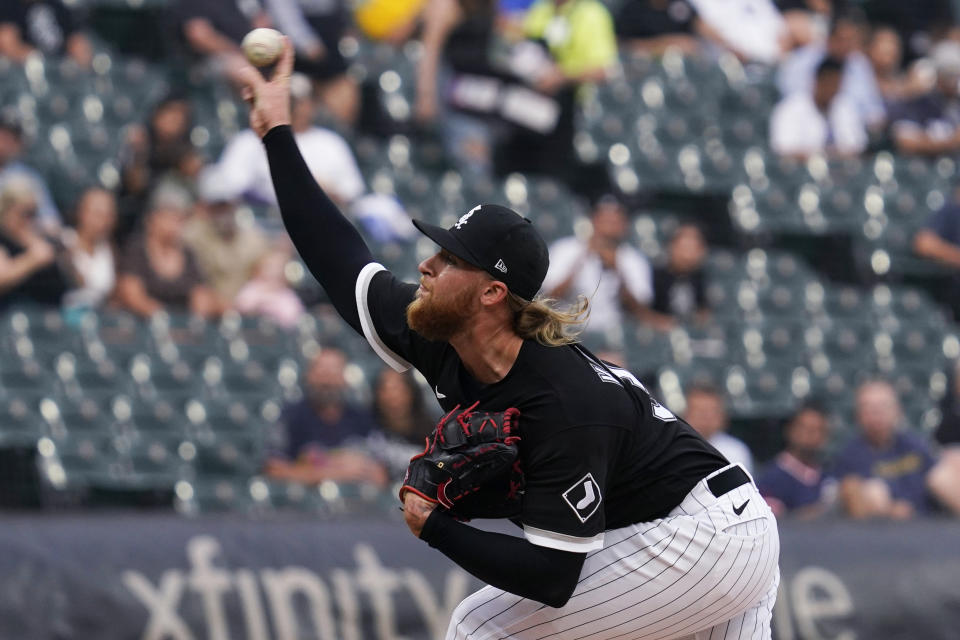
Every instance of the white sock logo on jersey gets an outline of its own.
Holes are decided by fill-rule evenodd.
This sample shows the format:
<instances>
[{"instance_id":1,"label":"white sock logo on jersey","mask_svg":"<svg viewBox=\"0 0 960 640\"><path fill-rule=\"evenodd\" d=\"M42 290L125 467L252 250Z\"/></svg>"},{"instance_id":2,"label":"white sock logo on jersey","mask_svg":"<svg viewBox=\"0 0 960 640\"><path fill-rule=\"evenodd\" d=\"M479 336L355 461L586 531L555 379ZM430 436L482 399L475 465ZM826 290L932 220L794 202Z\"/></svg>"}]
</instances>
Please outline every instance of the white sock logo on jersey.
<instances>
[{"instance_id":1,"label":"white sock logo on jersey","mask_svg":"<svg viewBox=\"0 0 960 640\"><path fill-rule=\"evenodd\" d=\"M585 497L576 504L576 509L579 510L585 509L588 506L594 501L595 497L593 485L588 482L584 484L584 486L586 493Z\"/></svg>"},{"instance_id":2,"label":"white sock logo on jersey","mask_svg":"<svg viewBox=\"0 0 960 640\"><path fill-rule=\"evenodd\" d=\"M588 473L562 494L563 499L572 509L583 524L598 510L602 500L599 488L591 473Z\"/></svg>"}]
</instances>

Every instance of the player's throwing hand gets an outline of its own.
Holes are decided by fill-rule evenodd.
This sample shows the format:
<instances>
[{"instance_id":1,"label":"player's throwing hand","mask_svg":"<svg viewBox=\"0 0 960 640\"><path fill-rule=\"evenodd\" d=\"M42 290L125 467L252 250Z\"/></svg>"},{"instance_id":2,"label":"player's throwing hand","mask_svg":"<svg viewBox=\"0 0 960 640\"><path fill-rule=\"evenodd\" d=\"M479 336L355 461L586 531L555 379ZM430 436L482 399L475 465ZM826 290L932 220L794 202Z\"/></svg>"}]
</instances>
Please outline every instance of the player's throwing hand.
<instances>
[{"instance_id":1,"label":"player's throwing hand","mask_svg":"<svg viewBox=\"0 0 960 640\"><path fill-rule=\"evenodd\" d=\"M245 83L242 92L243 99L250 105L250 126L261 138L271 129L279 125L291 124L290 83L294 60L294 49L288 37L283 37L283 51L270 80L265 79L259 71L250 65L240 69L239 73Z\"/></svg>"}]
</instances>

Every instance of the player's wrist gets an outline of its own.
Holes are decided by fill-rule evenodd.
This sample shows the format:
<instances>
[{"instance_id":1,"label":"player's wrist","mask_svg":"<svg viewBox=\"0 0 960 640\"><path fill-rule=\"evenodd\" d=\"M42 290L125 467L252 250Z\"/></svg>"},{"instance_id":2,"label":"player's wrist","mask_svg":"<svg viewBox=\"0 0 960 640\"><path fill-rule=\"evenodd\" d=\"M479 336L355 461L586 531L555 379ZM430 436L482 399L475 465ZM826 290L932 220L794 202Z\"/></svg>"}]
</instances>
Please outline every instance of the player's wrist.
<instances>
[{"instance_id":1,"label":"player's wrist","mask_svg":"<svg viewBox=\"0 0 960 640\"><path fill-rule=\"evenodd\" d=\"M264 143L277 137L283 135L284 132L290 132L292 128L289 122L285 123L281 122L267 127L267 131L264 135L262 139Z\"/></svg>"},{"instance_id":2,"label":"player's wrist","mask_svg":"<svg viewBox=\"0 0 960 640\"><path fill-rule=\"evenodd\" d=\"M431 546L435 546L436 540L443 537L443 533L447 524L455 523L455 520L451 517L442 509L433 509L424 522L418 537L422 540L426 542Z\"/></svg>"}]
</instances>

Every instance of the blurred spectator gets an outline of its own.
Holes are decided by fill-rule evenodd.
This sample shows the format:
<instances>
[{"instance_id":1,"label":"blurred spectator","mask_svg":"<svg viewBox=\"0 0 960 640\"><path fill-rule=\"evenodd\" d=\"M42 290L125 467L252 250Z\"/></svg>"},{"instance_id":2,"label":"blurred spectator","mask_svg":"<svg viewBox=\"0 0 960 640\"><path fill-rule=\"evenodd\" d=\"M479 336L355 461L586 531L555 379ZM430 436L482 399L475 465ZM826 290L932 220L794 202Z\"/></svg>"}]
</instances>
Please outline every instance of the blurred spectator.
<instances>
[{"instance_id":1,"label":"blurred spectator","mask_svg":"<svg viewBox=\"0 0 960 640\"><path fill-rule=\"evenodd\" d=\"M354 21L356 25L366 37L372 40L382 40L397 44L401 43L407 40L416 28L421 14L425 13L424 6L428 4L427 0L359 0L353 3L354 9Z\"/></svg>"},{"instance_id":2,"label":"blurred spectator","mask_svg":"<svg viewBox=\"0 0 960 640\"><path fill-rule=\"evenodd\" d=\"M338 133L313 125L317 107L312 99L309 80L301 74L295 74L291 79L292 113L291 126L303 157L314 177L332 199L343 208L364 193L364 183L351 149ZM244 197L254 203L277 204L265 150L259 137L251 129L246 129L232 138L225 148L219 160L210 170L215 176L221 190L232 198Z\"/></svg>"},{"instance_id":3,"label":"blurred spectator","mask_svg":"<svg viewBox=\"0 0 960 640\"><path fill-rule=\"evenodd\" d=\"M242 286L233 301L234 308L242 314L268 317L279 326L290 329L294 328L305 311L303 303L290 286L285 274L285 268L291 257L291 252L289 246L280 246L267 251L254 266L251 279Z\"/></svg>"},{"instance_id":4,"label":"blurred spectator","mask_svg":"<svg viewBox=\"0 0 960 640\"><path fill-rule=\"evenodd\" d=\"M360 92L358 83L347 74L347 64L339 49L339 44L348 23L348 19L344 0L264 0L266 8L276 28L289 37L296 51L295 69L307 75L317 83L321 102L327 111L339 122L351 127L356 121L359 108Z\"/></svg>"},{"instance_id":5,"label":"blurred spectator","mask_svg":"<svg viewBox=\"0 0 960 640\"><path fill-rule=\"evenodd\" d=\"M960 358L954 364L949 387L941 403L942 419L936 431L935 436L938 442L946 447L960 450L960 412Z\"/></svg>"},{"instance_id":6,"label":"blurred spectator","mask_svg":"<svg viewBox=\"0 0 960 640\"><path fill-rule=\"evenodd\" d=\"M269 242L262 231L252 219L242 226L238 218L237 204L224 190L215 176L206 174L199 182L199 200L194 214L184 228L184 238L187 245L196 257L198 265L206 280L224 306L229 304L252 275L254 268L267 251Z\"/></svg>"},{"instance_id":7,"label":"blurred spectator","mask_svg":"<svg viewBox=\"0 0 960 640\"><path fill-rule=\"evenodd\" d=\"M40 225L49 233L54 233L60 229L61 218L44 179L40 173L20 160L24 150L24 133L20 123L14 112L5 110L0 113L0 189L13 178L24 178L29 181L37 201L37 214Z\"/></svg>"},{"instance_id":8,"label":"blurred spectator","mask_svg":"<svg viewBox=\"0 0 960 640\"><path fill-rule=\"evenodd\" d=\"M60 241L47 235L37 222L37 198L30 181L22 177L6 180L0 188L0 309L19 303L50 305L59 305L63 295L75 280L65 249Z\"/></svg>"},{"instance_id":9,"label":"blurred spectator","mask_svg":"<svg viewBox=\"0 0 960 640\"><path fill-rule=\"evenodd\" d=\"M833 0L777 0L777 5L783 16L788 37L786 49L791 49L822 41L826 37L831 15L834 9Z\"/></svg>"},{"instance_id":10,"label":"blurred spectator","mask_svg":"<svg viewBox=\"0 0 960 640\"><path fill-rule=\"evenodd\" d=\"M928 53L931 43L944 35L956 22L956 5L950 0L911 0L907 2L900 0L871 0L867 2L850 3L861 5L869 14L872 22L895 26L901 36L901 40L904 45L907 60L912 60Z\"/></svg>"},{"instance_id":11,"label":"blurred spectator","mask_svg":"<svg viewBox=\"0 0 960 640\"><path fill-rule=\"evenodd\" d=\"M82 68L89 68L93 57L93 48L88 38L81 32L74 16L61 0L4 0L0 5L0 56L6 56L22 64L31 53L38 51L48 57L56 57L66 54Z\"/></svg>"},{"instance_id":12,"label":"blurred spectator","mask_svg":"<svg viewBox=\"0 0 960 640\"><path fill-rule=\"evenodd\" d=\"M722 50L729 50L743 60L775 65L789 46L789 36L783 16L771 0L728 0L721 2L714 0L689 0L698 15L698 31L705 41Z\"/></svg>"},{"instance_id":13,"label":"blurred spectator","mask_svg":"<svg viewBox=\"0 0 960 640\"><path fill-rule=\"evenodd\" d=\"M872 66L878 88L886 104L914 98L928 90L928 83L916 65L907 70L903 69L903 51L899 33L894 28L886 26L878 26L873 29L867 49L867 55Z\"/></svg>"},{"instance_id":14,"label":"blurred spectator","mask_svg":"<svg viewBox=\"0 0 960 640\"><path fill-rule=\"evenodd\" d=\"M534 86L547 93L554 93L564 87L589 82L601 82L607 79L617 65L617 43L611 15L604 5L596 0L539 0L530 7L525 20L526 34L528 38L545 41L555 64L541 70Z\"/></svg>"},{"instance_id":15,"label":"blurred spectator","mask_svg":"<svg viewBox=\"0 0 960 640\"><path fill-rule=\"evenodd\" d=\"M121 186L122 210L132 219L134 214L143 210L149 194L164 174L178 167L187 149L194 148L189 138L192 121L192 108L186 96L172 92L153 107L146 126L132 125L126 131L124 145L120 152L121 166Z\"/></svg>"},{"instance_id":16,"label":"blurred spectator","mask_svg":"<svg viewBox=\"0 0 960 640\"><path fill-rule=\"evenodd\" d=\"M477 115L454 109L439 117L449 96L455 96L462 77L497 78L498 72L489 59L488 51L493 40L496 11L493 0L428 0L424 9L422 33L423 52L417 64L416 91L413 116L420 125L427 125L437 122L444 128L443 137L448 151L461 170L477 173L489 173L492 166L492 151L501 126Z\"/></svg>"},{"instance_id":17,"label":"blurred spectator","mask_svg":"<svg viewBox=\"0 0 960 640\"><path fill-rule=\"evenodd\" d=\"M194 254L184 243L183 232L187 217L186 210L173 201L158 201L144 219L143 233L128 239L118 267L117 299L121 306L139 315L148 317L158 312L188 312L203 316L217 315L221 309L215 294L206 284Z\"/></svg>"},{"instance_id":18,"label":"blurred spectator","mask_svg":"<svg viewBox=\"0 0 960 640\"><path fill-rule=\"evenodd\" d=\"M831 57L822 61L816 71L816 80L812 94L800 91L787 95L776 106L771 114L770 129L771 148L778 154L802 158L824 152L834 155L847 155L861 153L865 148L868 141L864 126L852 102L839 91L842 74L842 64Z\"/></svg>"},{"instance_id":19,"label":"blurred spectator","mask_svg":"<svg viewBox=\"0 0 960 640\"><path fill-rule=\"evenodd\" d=\"M891 133L897 150L904 153L927 155L937 155L954 153L960 150L960 101L957 96L960 85L960 43L953 41L940 42L933 50L931 58L936 71L936 82L934 88L924 95L906 102L891 110Z\"/></svg>"},{"instance_id":20,"label":"blurred spectator","mask_svg":"<svg viewBox=\"0 0 960 640\"><path fill-rule=\"evenodd\" d=\"M388 480L385 468L363 451L364 440L376 427L372 416L368 410L352 406L347 400L347 384L345 376L347 361L343 353L335 349L323 349L313 359L306 374L303 399L285 408L276 432L273 450L269 452L264 472L270 477L313 485L326 480L353 482L369 482L384 486Z\"/></svg>"},{"instance_id":21,"label":"blurred spectator","mask_svg":"<svg viewBox=\"0 0 960 640\"><path fill-rule=\"evenodd\" d=\"M870 61L863 52L867 27L865 23L851 15L836 18L825 43L814 43L793 52L781 64L777 79L780 92L787 98L796 93L811 94L817 81L820 67L824 60L831 57L841 65L842 79L839 85L839 94L854 106L861 121L870 127L878 127L885 121L886 110Z\"/></svg>"},{"instance_id":22,"label":"blurred spectator","mask_svg":"<svg viewBox=\"0 0 960 640\"><path fill-rule=\"evenodd\" d=\"M833 472L840 482L840 494L847 513L853 518L885 517L896 519L905 519L930 512L938 498L955 510L960 509L960 481L944 466L935 467L936 461L928 444L916 435L900 427L903 416L896 392L890 384L882 381L869 381L859 387L856 396L856 418L860 432L840 453L834 463Z\"/></svg>"},{"instance_id":23,"label":"blurred spectator","mask_svg":"<svg viewBox=\"0 0 960 640\"><path fill-rule=\"evenodd\" d=\"M742 441L728 434L729 421L725 401L719 391L711 386L698 384L690 387L686 392L686 411L683 419L698 432L730 462L742 464L747 471L752 472L753 458L749 447Z\"/></svg>"},{"instance_id":24,"label":"blurred spectator","mask_svg":"<svg viewBox=\"0 0 960 640\"><path fill-rule=\"evenodd\" d=\"M706 242L699 228L692 224L684 224L677 228L671 238L668 250L668 260L666 265L655 268L653 272L653 302L643 313L643 319L658 329L667 330L673 327L679 322L696 322L703 325L710 316L706 295L705 277L703 265L707 252Z\"/></svg>"},{"instance_id":25,"label":"blurred spectator","mask_svg":"<svg viewBox=\"0 0 960 640\"><path fill-rule=\"evenodd\" d=\"M177 197L185 203L193 204L199 199L198 188L198 183L202 172L206 165L204 156L199 149L190 144L185 143L171 149L171 158L173 162L173 166L155 178L149 193L149 198L165 197L175 193Z\"/></svg>"},{"instance_id":26,"label":"blurred spectator","mask_svg":"<svg viewBox=\"0 0 960 640\"><path fill-rule=\"evenodd\" d=\"M591 212L592 231L588 239L572 236L558 240L550 248L550 265L543 284L543 291L550 297L572 300L582 295L590 299L590 315L585 330L601 332L621 327L625 313L639 313L641 305L648 305L653 297L650 266L645 256L636 248L625 241L629 230L628 218L622 204L613 197L607 196L598 201Z\"/></svg>"},{"instance_id":27,"label":"blurred spectator","mask_svg":"<svg viewBox=\"0 0 960 640\"><path fill-rule=\"evenodd\" d=\"M113 292L116 282L115 256L112 239L117 219L116 199L112 192L94 186L83 192L75 207L74 218L75 228L65 230L64 241L69 250L72 263L79 279L78 287L68 292L64 299L64 306L73 309L87 309L101 307Z\"/></svg>"},{"instance_id":28,"label":"blurred spectator","mask_svg":"<svg viewBox=\"0 0 960 640\"><path fill-rule=\"evenodd\" d=\"M647 52L654 55L662 54L667 48L675 48L687 54L695 54L699 49L699 43L695 34L696 14L692 6L685 0L627 0L617 11L614 22L617 36L632 49Z\"/></svg>"},{"instance_id":29,"label":"blurred spectator","mask_svg":"<svg viewBox=\"0 0 960 640\"><path fill-rule=\"evenodd\" d=\"M605 5L598 0L539 0L530 7L523 24L526 41L515 49L512 61L513 72L522 77L540 94L551 97L556 106L555 125L541 128L532 127L514 128L505 143L497 149L495 163L497 172L501 174L514 171L542 173L556 176L563 180L577 181L583 168L575 166L568 158L573 157L573 140L575 129L576 100L583 85L605 82L616 70L619 62L616 36L611 15ZM541 55L529 55L534 49L544 42L550 59L543 59Z\"/></svg>"},{"instance_id":30,"label":"blurred spectator","mask_svg":"<svg viewBox=\"0 0 960 640\"><path fill-rule=\"evenodd\" d=\"M423 394L416 381L412 372L399 373L392 369L386 368L381 371L374 386L373 410L375 419L380 428L369 435L367 445L371 455L382 463L388 470L391 480L396 481L402 480L410 459L414 455L423 451L426 438L433 433L434 421L426 408Z\"/></svg>"},{"instance_id":31,"label":"blurred spectator","mask_svg":"<svg viewBox=\"0 0 960 640\"><path fill-rule=\"evenodd\" d=\"M803 407L792 416L785 426L785 449L757 476L757 486L778 518L786 516L809 520L818 517L830 510L836 499L836 482L824 472L823 465L825 452L829 437L829 429L827 417L821 408L811 404Z\"/></svg>"},{"instance_id":32,"label":"blurred spectator","mask_svg":"<svg viewBox=\"0 0 960 640\"><path fill-rule=\"evenodd\" d=\"M960 320L960 204L955 197L932 215L917 232L913 240L913 249L919 255L947 267L953 274L942 299L952 308L955 320Z\"/></svg>"},{"instance_id":33,"label":"blurred spectator","mask_svg":"<svg viewBox=\"0 0 960 640\"><path fill-rule=\"evenodd\" d=\"M173 13L187 47L194 55L203 60L212 72L225 77L237 86L243 86L242 78L238 74L239 69L249 65L241 51L240 44L244 36L254 28L272 26L269 17L257 2L245 2L241 0L177 0L173 6Z\"/></svg>"},{"instance_id":34,"label":"blurred spectator","mask_svg":"<svg viewBox=\"0 0 960 640\"><path fill-rule=\"evenodd\" d=\"M941 422L936 431L935 436L937 440L942 446L940 463L934 468L932 482L943 487L940 491L943 500L955 513L960 514L960 504L951 501L950 495L956 499L957 492L956 487L960 482L960 358L954 362L950 385L941 403L942 417Z\"/></svg>"}]
</instances>

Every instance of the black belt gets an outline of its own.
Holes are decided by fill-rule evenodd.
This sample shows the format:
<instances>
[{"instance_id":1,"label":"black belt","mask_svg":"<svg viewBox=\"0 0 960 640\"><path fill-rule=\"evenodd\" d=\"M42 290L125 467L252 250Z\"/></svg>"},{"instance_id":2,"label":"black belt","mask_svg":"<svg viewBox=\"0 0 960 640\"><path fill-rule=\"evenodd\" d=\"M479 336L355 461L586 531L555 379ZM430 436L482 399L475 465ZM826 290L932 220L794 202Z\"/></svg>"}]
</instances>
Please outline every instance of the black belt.
<instances>
[{"instance_id":1,"label":"black belt","mask_svg":"<svg viewBox=\"0 0 960 640\"><path fill-rule=\"evenodd\" d=\"M707 480L708 487L713 495L718 498L732 490L750 482L748 474L739 466L732 466Z\"/></svg>"}]
</instances>

